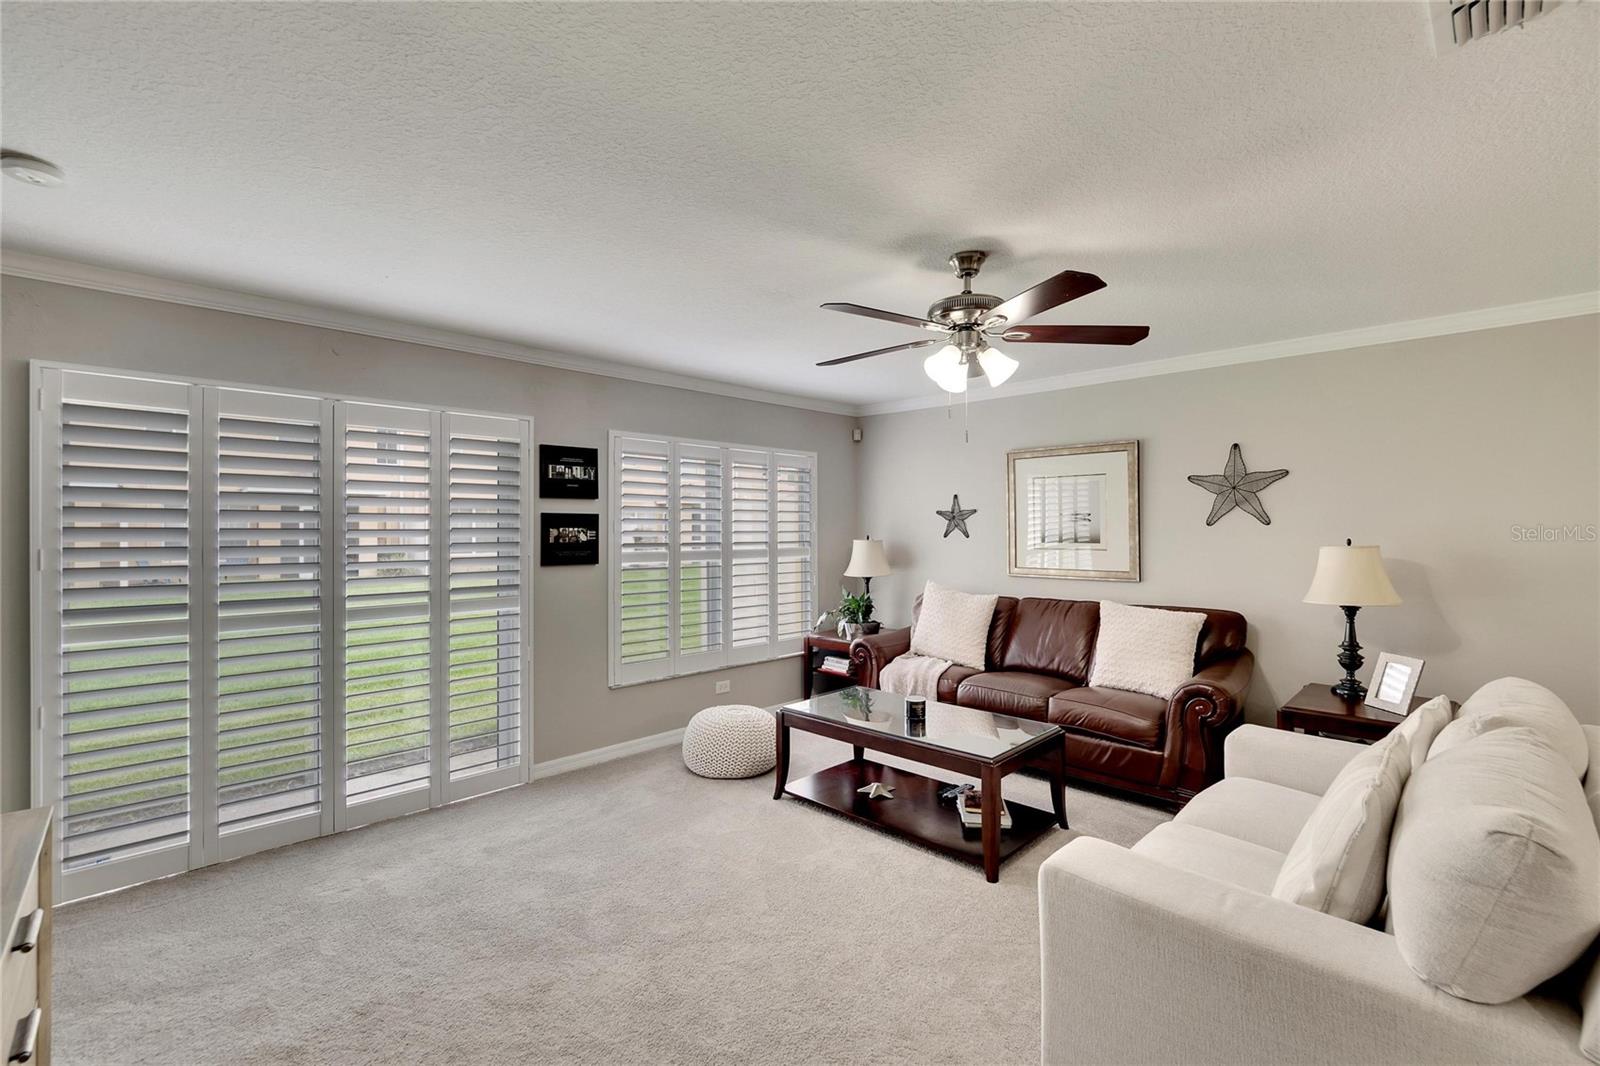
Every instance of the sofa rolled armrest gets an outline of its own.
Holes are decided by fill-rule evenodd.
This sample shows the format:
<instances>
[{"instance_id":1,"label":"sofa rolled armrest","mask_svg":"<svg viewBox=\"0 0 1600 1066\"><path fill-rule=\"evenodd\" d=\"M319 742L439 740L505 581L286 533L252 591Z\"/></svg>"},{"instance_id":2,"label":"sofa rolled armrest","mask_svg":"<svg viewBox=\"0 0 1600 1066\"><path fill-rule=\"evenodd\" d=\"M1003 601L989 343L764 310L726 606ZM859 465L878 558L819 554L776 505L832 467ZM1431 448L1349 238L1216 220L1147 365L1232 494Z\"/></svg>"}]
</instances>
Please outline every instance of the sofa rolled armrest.
<instances>
[{"instance_id":1,"label":"sofa rolled armrest","mask_svg":"<svg viewBox=\"0 0 1600 1066\"><path fill-rule=\"evenodd\" d=\"M1248 648L1206 667L1176 689L1169 701L1166 716L1166 757L1162 769L1162 785L1183 801L1223 777L1223 740L1243 719L1244 699L1253 677L1254 655Z\"/></svg>"},{"instance_id":2,"label":"sofa rolled armrest","mask_svg":"<svg viewBox=\"0 0 1600 1066\"><path fill-rule=\"evenodd\" d=\"M1250 724L1242 726L1226 738L1223 760L1225 776L1251 778L1321 796L1345 765L1365 748L1363 744Z\"/></svg>"},{"instance_id":3,"label":"sofa rolled armrest","mask_svg":"<svg viewBox=\"0 0 1600 1066\"><path fill-rule=\"evenodd\" d=\"M862 636L853 641L850 648L850 656L857 685L876 689L881 670L888 662L909 651L911 638L911 627L898 629L885 629L876 634Z\"/></svg>"},{"instance_id":4,"label":"sofa rolled armrest","mask_svg":"<svg viewBox=\"0 0 1600 1066\"><path fill-rule=\"evenodd\" d=\"M1044 1063L1377 1063L1580 1062L1576 1012L1566 1004L1529 997L1490 1007L1457 999L1424 983L1408 969L1389 934L1167 865L1102 840L1079 837L1045 860L1039 871L1042 966L1042 1056Z\"/></svg>"}]
</instances>

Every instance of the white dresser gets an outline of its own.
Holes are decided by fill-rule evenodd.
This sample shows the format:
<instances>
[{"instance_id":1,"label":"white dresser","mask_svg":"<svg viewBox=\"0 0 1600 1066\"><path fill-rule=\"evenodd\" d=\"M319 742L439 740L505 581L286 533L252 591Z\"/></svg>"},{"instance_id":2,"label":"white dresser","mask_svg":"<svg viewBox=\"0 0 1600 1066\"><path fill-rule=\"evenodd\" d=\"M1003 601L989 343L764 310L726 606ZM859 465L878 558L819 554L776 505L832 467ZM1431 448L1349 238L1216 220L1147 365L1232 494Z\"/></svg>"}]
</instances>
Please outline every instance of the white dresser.
<instances>
[{"instance_id":1,"label":"white dresser","mask_svg":"<svg viewBox=\"0 0 1600 1066\"><path fill-rule=\"evenodd\" d=\"M47 807L0 815L0 930L4 931L4 954L0 964L0 1042L9 1063L48 1063L50 1059L50 1030L52 858L51 853L52 829L51 809Z\"/></svg>"}]
</instances>

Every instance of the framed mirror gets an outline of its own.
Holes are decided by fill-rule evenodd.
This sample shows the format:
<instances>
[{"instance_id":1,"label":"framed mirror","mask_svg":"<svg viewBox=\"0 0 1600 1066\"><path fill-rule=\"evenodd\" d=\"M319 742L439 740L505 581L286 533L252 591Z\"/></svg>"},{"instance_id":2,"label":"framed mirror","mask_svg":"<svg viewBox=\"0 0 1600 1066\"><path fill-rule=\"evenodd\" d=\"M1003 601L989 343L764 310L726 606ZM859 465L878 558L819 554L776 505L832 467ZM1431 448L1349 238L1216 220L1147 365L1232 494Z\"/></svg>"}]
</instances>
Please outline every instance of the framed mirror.
<instances>
[{"instance_id":1,"label":"framed mirror","mask_svg":"<svg viewBox=\"0 0 1600 1066\"><path fill-rule=\"evenodd\" d=\"M1012 575L1124 581L1140 581L1138 441L1118 441L1092 444L1008 451L1008 573Z\"/></svg>"},{"instance_id":2,"label":"framed mirror","mask_svg":"<svg viewBox=\"0 0 1600 1066\"><path fill-rule=\"evenodd\" d=\"M1424 664L1424 659L1401 656L1385 652L1379 655L1364 704L1401 715L1408 715Z\"/></svg>"}]
</instances>

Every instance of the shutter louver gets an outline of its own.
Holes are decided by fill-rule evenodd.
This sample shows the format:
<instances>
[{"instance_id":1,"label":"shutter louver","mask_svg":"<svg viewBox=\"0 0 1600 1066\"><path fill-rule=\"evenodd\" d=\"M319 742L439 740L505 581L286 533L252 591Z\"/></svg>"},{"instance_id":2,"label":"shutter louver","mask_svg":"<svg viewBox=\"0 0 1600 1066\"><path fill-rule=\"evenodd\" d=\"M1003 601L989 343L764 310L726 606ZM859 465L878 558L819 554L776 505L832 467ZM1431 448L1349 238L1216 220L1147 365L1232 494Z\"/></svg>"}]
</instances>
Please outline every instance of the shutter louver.
<instances>
[{"instance_id":1,"label":"shutter louver","mask_svg":"<svg viewBox=\"0 0 1600 1066\"><path fill-rule=\"evenodd\" d=\"M814 554L813 465L809 456L780 454L776 455L776 553L778 562L776 611L777 617L777 635L780 640L799 640L813 625L815 574L813 564Z\"/></svg>"},{"instance_id":2,"label":"shutter louver","mask_svg":"<svg viewBox=\"0 0 1600 1066\"><path fill-rule=\"evenodd\" d=\"M723 618L725 591L723 582L725 541L723 533L724 493L723 461L720 449L680 444L676 450L677 506L678 641L680 657L720 655L725 646Z\"/></svg>"},{"instance_id":3,"label":"shutter louver","mask_svg":"<svg viewBox=\"0 0 1600 1066\"><path fill-rule=\"evenodd\" d=\"M734 649L768 645L772 637L772 497L768 453L730 450L731 485L730 504L732 564L731 599L731 644Z\"/></svg>"},{"instance_id":4,"label":"shutter louver","mask_svg":"<svg viewBox=\"0 0 1600 1066\"><path fill-rule=\"evenodd\" d=\"M617 660L620 680L637 681L671 674L670 503L671 449L665 442L628 438L617 439L615 469L617 577Z\"/></svg>"},{"instance_id":5,"label":"shutter louver","mask_svg":"<svg viewBox=\"0 0 1600 1066\"><path fill-rule=\"evenodd\" d=\"M300 419L260 415L255 406L289 399L220 391L216 449L217 524L216 535L216 726L218 753L216 777L219 831L225 835L296 817L319 814L323 800L322 705L322 438L319 402L302 400L296 406L309 409L309 417ZM252 412L247 416L228 413L236 406Z\"/></svg>"},{"instance_id":6,"label":"shutter louver","mask_svg":"<svg viewBox=\"0 0 1600 1066\"><path fill-rule=\"evenodd\" d=\"M67 873L112 860L188 844L191 830L190 719L190 420L188 387L63 373L55 469L60 541L58 658L59 732L60 862Z\"/></svg>"},{"instance_id":7,"label":"shutter louver","mask_svg":"<svg viewBox=\"0 0 1600 1066\"><path fill-rule=\"evenodd\" d=\"M348 404L343 438L345 495L345 588L344 753L345 803L349 806L430 787L432 763L431 717L432 443L431 430L413 420L423 412Z\"/></svg>"},{"instance_id":8,"label":"shutter louver","mask_svg":"<svg viewBox=\"0 0 1600 1066\"><path fill-rule=\"evenodd\" d=\"M516 422L451 416L449 443L449 607L448 638L449 696L449 778L454 780L516 765L521 757L524 523L521 490L523 478L523 443ZM504 427L502 433L478 432L498 424Z\"/></svg>"}]
</instances>

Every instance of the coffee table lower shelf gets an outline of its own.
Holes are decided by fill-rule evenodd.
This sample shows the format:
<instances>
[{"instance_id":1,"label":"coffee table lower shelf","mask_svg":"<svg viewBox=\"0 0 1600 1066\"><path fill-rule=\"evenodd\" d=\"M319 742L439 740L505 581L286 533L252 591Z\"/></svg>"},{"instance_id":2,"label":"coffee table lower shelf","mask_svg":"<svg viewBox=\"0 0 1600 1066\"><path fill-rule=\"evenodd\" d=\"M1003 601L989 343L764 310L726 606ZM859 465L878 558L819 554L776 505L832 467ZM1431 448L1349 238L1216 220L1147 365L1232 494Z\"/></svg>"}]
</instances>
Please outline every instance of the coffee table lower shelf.
<instances>
[{"instance_id":1,"label":"coffee table lower shelf","mask_svg":"<svg viewBox=\"0 0 1600 1066\"><path fill-rule=\"evenodd\" d=\"M963 831L954 808L938 803L937 792L948 783L863 759L843 762L803 778L787 782L784 793L979 867L985 867L981 834L975 830ZM1005 801L1014 825L1000 835L999 858L1002 862L1056 826L1055 815L1011 800ZM856 790L875 782L894 787L894 798L871 799Z\"/></svg>"}]
</instances>

